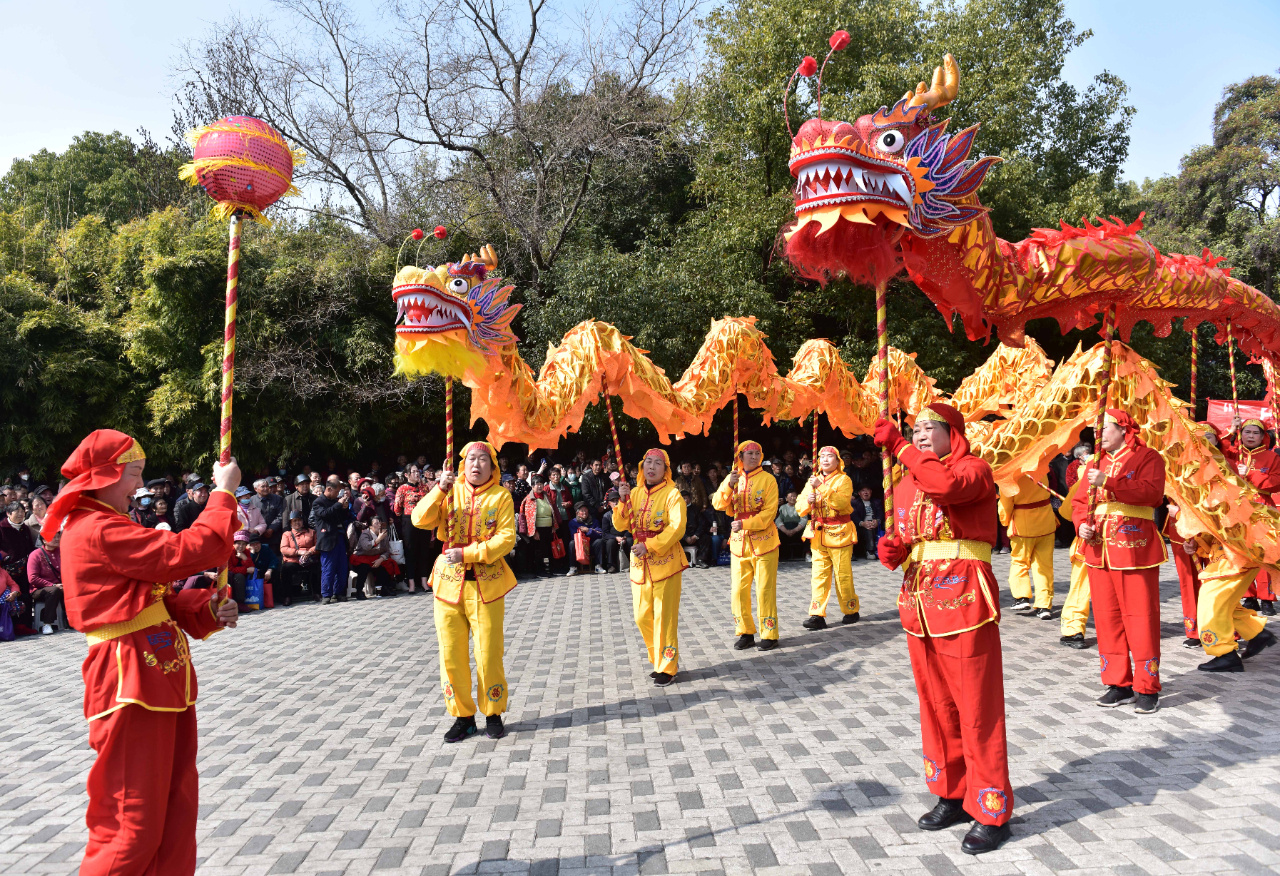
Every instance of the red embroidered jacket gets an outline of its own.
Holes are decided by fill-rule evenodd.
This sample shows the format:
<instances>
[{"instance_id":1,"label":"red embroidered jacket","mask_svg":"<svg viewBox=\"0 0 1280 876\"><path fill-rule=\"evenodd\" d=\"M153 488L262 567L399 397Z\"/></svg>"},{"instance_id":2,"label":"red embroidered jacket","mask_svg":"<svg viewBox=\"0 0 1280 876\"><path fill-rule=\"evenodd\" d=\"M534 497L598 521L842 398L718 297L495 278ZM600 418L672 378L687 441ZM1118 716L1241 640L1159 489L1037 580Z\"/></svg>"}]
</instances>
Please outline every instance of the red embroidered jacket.
<instances>
[{"instance_id":1,"label":"red embroidered jacket","mask_svg":"<svg viewBox=\"0 0 1280 876\"><path fill-rule=\"evenodd\" d=\"M106 505L87 497L69 514L62 530L61 553L65 603L69 621L77 630L91 634L124 624L137 624L137 628L101 642L93 638L81 670L85 681L85 717L91 720L133 703L154 711L183 711L197 700L197 685L185 633L204 639L220 628L211 606L212 591L197 589L171 593L169 583L225 563L232 552L233 535L241 528L232 494L215 490L197 521L181 533L148 529Z\"/></svg>"},{"instance_id":2,"label":"red embroidered jacket","mask_svg":"<svg viewBox=\"0 0 1280 876\"><path fill-rule=\"evenodd\" d=\"M1280 492L1280 454L1273 450L1263 447L1251 450L1245 448L1235 440L1233 436L1229 436L1222 441L1222 450L1227 460L1236 470L1239 475L1247 479L1262 495L1263 500L1269 505L1276 505L1275 493Z\"/></svg>"},{"instance_id":3,"label":"red embroidered jacket","mask_svg":"<svg viewBox=\"0 0 1280 876\"><path fill-rule=\"evenodd\" d=\"M999 621L998 588L988 559L997 535L997 493L990 465L971 454L942 458L906 445L897 454L907 473L894 490L895 515L894 532L914 554L903 557L906 567L898 604L903 630L918 637L951 635Z\"/></svg>"},{"instance_id":4,"label":"red embroidered jacket","mask_svg":"<svg viewBox=\"0 0 1280 876\"><path fill-rule=\"evenodd\" d=\"M1126 445L1116 452L1104 454L1101 465L1107 476L1105 485L1099 489L1097 514L1091 521L1089 511L1090 496L1094 489L1089 483L1089 475L1100 463L1091 459L1081 472L1082 485L1073 499L1073 522L1077 530L1087 521L1099 532L1092 541L1082 542L1082 554L1085 565L1096 568L1127 570L1150 568L1160 565L1167 559L1165 544L1154 522L1154 509L1161 504L1164 495L1165 471L1163 460L1157 452L1144 446L1131 447Z\"/></svg>"}]
</instances>

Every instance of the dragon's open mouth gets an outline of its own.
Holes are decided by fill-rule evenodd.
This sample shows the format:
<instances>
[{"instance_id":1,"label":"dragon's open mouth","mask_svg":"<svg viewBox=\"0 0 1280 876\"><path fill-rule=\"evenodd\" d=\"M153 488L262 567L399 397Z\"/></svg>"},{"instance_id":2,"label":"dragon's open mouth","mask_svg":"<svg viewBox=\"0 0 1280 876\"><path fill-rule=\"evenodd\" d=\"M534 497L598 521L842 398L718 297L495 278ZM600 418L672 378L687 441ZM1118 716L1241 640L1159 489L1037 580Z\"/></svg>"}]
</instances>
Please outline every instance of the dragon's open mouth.
<instances>
[{"instance_id":1,"label":"dragon's open mouth","mask_svg":"<svg viewBox=\"0 0 1280 876\"><path fill-rule=\"evenodd\" d=\"M394 296L397 307L396 332L400 334L416 334L433 333L457 330L467 330L471 324L471 315L465 304L451 299L430 286L422 285L400 287Z\"/></svg>"},{"instance_id":2,"label":"dragon's open mouth","mask_svg":"<svg viewBox=\"0 0 1280 876\"><path fill-rule=\"evenodd\" d=\"M828 154L802 159L803 165L792 168L798 179L795 210L797 214L821 207L862 201L880 203L899 208L910 208L913 198L912 183L897 170L886 171L870 167Z\"/></svg>"}]
</instances>

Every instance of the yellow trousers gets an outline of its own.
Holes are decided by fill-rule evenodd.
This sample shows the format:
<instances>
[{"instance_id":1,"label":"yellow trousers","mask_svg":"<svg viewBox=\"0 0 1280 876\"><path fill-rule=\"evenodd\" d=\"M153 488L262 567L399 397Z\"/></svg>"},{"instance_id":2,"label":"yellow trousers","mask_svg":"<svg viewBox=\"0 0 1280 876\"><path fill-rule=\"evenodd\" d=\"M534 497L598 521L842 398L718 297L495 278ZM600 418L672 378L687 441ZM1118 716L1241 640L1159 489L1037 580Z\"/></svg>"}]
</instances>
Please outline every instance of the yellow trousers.
<instances>
[{"instance_id":1,"label":"yellow trousers","mask_svg":"<svg viewBox=\"0 0 1280 876\"><path fill-rule=\"evenodd\" d=\"M503 664L504 636L503 632L504 597L487 604L481 601L475 580L465 580L463 584L459 605L452 605L438 598L434 600L434 615L440 654L441 681L448 714L457 717L471 717L477 712L476 699L480 702L480 711L487 716L500 714L507 710L508 690ZM469 648L469 638L474 638L476 666L476 698L473 700Z\"/></svg>"},{"instance_id":2,"label":"yellow trousers","mask_svg":"<svg viewBox=\"0 0 1280 876\"><path fill-rule=\"evenodd\" d=\"M1011 557L1009 576L1009 585L1012 596L1016 599L1032 598L1034 581L1034 609L1052 608L1054 592L1054 571L1053 566L1054 534L1035 537L1010 537Z\"/></svg>"},{"instance_id":3,"label":"yellow trousers","mask_svg":"<svg viewBox=\"0 0 1280 876\"><path fill-rule=\"evenodd\" d=\"M1060 617L1061 635L1066 636L1084 633L1089 616L1091 592L1086 568L1082 561L1072 561L1069 591L1063 603Z\"/></svg>"},{"instance_id":4,"label":"yellow trousers","mask_svg":"<svg viewBox=\"0 0 1280 876\"><path fill-rule=\"evenodd\" d=\"M761 639L778 639L778 629L776 595L777 570L780 552L776 549L760 556L731 557L732 587L731 608L735 618L735 635L755 635L757 631L753 616L751 601L751 584L755 581L761 633Z\"/></svg>"},{"instance_id":5,"label":"yellow trousers","mask_svg":"<svg viewBox=\"0 0 1280 876\"><path fill-rule=\"evenodd\" d=\"M832 588L832 582L834 578L840 609L844 615L859 613L859 600L855 590L851 565L852 555L852 545L828 548L817 544L816 540L811 543L812 561L812 599L809 614L825 617L827 604Z\"/></svg>"},{"instance_id":6,"label":"yellow trousers","mask_svg":"<svg viewBox=\"0 0 1280 876\"><path fill-rule=\"evenodd\" d=\"M678 667L678 620L682 583L682 573L678 573L657 583L632 584L634 619L646 645L649 660L655 671L675 675Z\"/></svg>"},{"instance_id":7,"label":"yellow trousers","mask_svg":"<svg viewBox=\"0 0 1280 876\"><path fill-rule=\"evenodd\" d=\"M1202 579L1197 604L1197 619L1202 647L1207 655L1218 656L1236 650L1236 633L1244 641L1250 640L1261 632L1265 624L1254 611L1243 608L1239 603L1258 575L1259 568L1244 569L1235 575Z\"/></svg>"}]
</instances>

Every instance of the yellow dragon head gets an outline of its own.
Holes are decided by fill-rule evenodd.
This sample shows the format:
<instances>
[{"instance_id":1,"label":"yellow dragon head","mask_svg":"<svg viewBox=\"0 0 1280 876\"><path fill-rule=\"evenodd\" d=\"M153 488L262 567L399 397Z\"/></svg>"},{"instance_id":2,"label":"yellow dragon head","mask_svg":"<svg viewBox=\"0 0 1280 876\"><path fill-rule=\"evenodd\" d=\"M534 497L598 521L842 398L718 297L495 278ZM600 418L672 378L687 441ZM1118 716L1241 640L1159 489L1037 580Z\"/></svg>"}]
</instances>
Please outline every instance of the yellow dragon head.
<instances>
[{"instance_id":1,"label":"yellow dragon head","mask_svg":"<svg viewBox=\"0 0 1280 876\"><path fill-rule=\"evenodd\" d=\"M398 271L393 283L392 297L397 307L395 352L396 373L410 375L438 374L461 377L469 371L476 373L485 368L485 358L495 356L504 348L516 343L510 324L521 306L507 303L513 286L503 284L502 278L490 273L498 267L493 247L486 244L477 254L468 254L459 262L424 268L406 266Z\"/></svg>"}]
</instances>

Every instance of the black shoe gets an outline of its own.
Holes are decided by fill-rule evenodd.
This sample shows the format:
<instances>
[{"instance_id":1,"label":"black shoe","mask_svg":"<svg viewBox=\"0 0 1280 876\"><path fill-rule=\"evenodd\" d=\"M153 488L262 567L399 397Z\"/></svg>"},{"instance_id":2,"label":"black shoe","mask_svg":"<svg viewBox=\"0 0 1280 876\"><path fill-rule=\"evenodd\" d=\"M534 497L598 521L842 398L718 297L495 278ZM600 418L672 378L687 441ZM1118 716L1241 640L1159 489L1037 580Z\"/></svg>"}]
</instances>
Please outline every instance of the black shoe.
<instances>
[{"instance_id":1,"label":"black shoe","mask_svg":"<svg viewBox=\"0 0 1280 876\"><path fill-rule=\"evenodd\" d=\"M671 684L674 680L674 675L663 672L659 672L654 674L654 682L656 686L664 687Z\"/></svg>"},{"instance_id":2,"label":"black shoe","mask_svg":"<svg viewBox=\"0 0 1280 876\"><path fill-rule=\"evenodd\" d=\"M755 639L753 634L743 634L738 637L733 646L735 650L745 650L755 645Z\"/></svg>"},{"instance_id":3,"label":"black shoe","mask_svg":"<svg viewBox=\"0 0 1280 876\"><path fill-rule=\"evenodd\" d=\"M955 824L972 820L972 816L965 812L960 799L939 798L938 803L928 812L918 819L917 824L922 830L931 831L943 830Z\"/></svg>"},{"instance_id":4,"label":"black shoe","mask_svg":"<svg viewBox=\"0 0 1280 876\"><path fill-rule=\"evenodd\" d=\"M824 630L827 626L825 617L821 616L812 615L802 623L802 627L809 630Z\"/></svg>"},{"instance_id":5,"label":"black shoe","mask_svg":"<svg viewBox=\"0 0 1280 876\"><path fill-rule=\"evenodd\" d=\"M1197 666L1197 670L1218 673L1239 673L1245 670L1240 654L1235 650L1215 657Z\"/></svg>"},{"instance_id":6,"label":"black shoe","mask_svg":"<svg viewBox=\"0 0 1280 876\"><path fill-rule=\"evenodd\" d=\"M1051 608L1042 608L1031 611L1028 616L1033 616L1042 620L1051 620L1053 616Z\"/></svg>"},{"instance_id":7,"label":"black shoe","mask_svg":"<svg viewBox=\"0 0 1280 876\"><path fill-rule=\"evenodd\" d=\"M458 717L452 726L446 733L444 738L446 743L455 743L463 740L478 733L478 728L474 716Z\"/></svg>"},{"instance_id":8,"label":"black shoe","mask_svg":"<svg viewBox=\"0 0 1280 876\"><path fill-rule=\"evenodd\" d=\"M335 602L344 603L348 601L348 597L344 595L345 596L340 596L334 597Z\"/></svg>"},{"instance_id":9,"label":"black shoe","mask_svg":"<svg viewBox=\"0 0 1280 876\"><path fill-rule=\"evenodd\" d=\"M1125 704L1134 702L1134 693L1132 687L1126 687L1110 686L1105 694L1097 701L1097 705L1108 708L1112 708Z\"/></svg>"},{"instance_id":10,"label":"black shoe","mask_svg":"<svg viewBox=\"0 0 1280 876\"><path fill-rule=\"evenodd\" d=\"M658 672L655 671L650 673L649 674L650 679L654 679L658 676Z\"/></svg>"},{"instance_id":11,"label":"black shoe","mask_svg":"<svg viewBox=\"0 0 1280 876\"><path fill-rule=\"evenodd\" d=\"M1087 644L1083 632L1060 637L1060 643L1068 647L1080 650L1087 649Z\"/></svg>"},{"instance_id":12,"label":"black shoe","mask_svg":"<svg viewBox=\"0 0 1280 876\"><path fill-rule=\"evenodd\" d=\"M1159 698L1158 694L1137 694L1135 698L1136 700L1135 712L1142 714L1150 714L1156 712L1159 707Z\"/></svg>"},{"instance_id":13,"label":"black shoe","mask_svg":"<svg viewBox=\"0 0 1280 876\"><path fill-rule=\"evenodd\" d=\"M1260 606L1259 611L1262 615L1271 617L1276 616L1276 611L1274 601L1266 600L1260 600Z\"/></svg>"},{"instance_id":14,"label":"black shoe","mask_svg":"<svg viewBox=\"0 0 1280 876\"><path fill-rule=\"evenodd\" d=\"M282 602L283 606L288 607L292 606L292 601L291 597L284 597Z\"/></svg>"},{"instance_id":15,"label":"black shoe","mask_svg":"<svg viewBox=\"0 0 1280 876\"><path fill-rule=\"evenodd\" d=\"M1253 638L1244 643L1242 651L1240 656L1244 659L1248 659L1255 656L1268 647L1275 644L1277 639L1274 633L1266 629L1264 629Z\"/></svg>"},{"instance_id":16,"label":"black shoe","mask_svg":"<svg viewBox=\"0 0 1280 876\"><path fill-rule=\"evenodd\" d=\"M1241 606L1246 609L1255 610L1255 611L1259 609L1259 599L1252 597L1246 597L1241 602Z\"/></svg>"},{"instance_id":17,"label":"black shoe","mask_svg":"<svg viewBox=\"0 0 1280 876\"><path fill-rule=\"evenodd\" d=\"M502 720L499 715L491 715L486 718L485 736L495 740L505 737L505 728Z\"/></svg>"},{"instance_id":18,"label":"black shoe","mask_svg":"<svg viewBox=\"0 0 1280 876\"><path fill-rule=\"evenodd\" d=\"M1020 612L1032 609L1034 600L1027 598L1022 599L1015 599L1011 607L1011 610Z\"/></svg>"},{"instance_id":19,"label":"black shoe","mask_svg":"<svg viewBox=\"0 0 1280 876\"><path fill-rule=\"evenodd\" d=\"M996 850L1010 837L1011 831L1008 825L995 826L978 823L972 826L964 838L961 847L963 852L967 854L976 855Z\"/></svg>"},{"instance_id":20,"label":"black shoe","mask_svg":"<svg viewBox=\"0 0 1280 876\"><path fill-rule=\"evenodd\" d=\"M1202 647L1199 638L1189 637L1182 643L1184 647L1191 648L1198 648Z\"/></svg>"},{"instance_id":21,"label":"black shoe","mask_svg":"<svg viewBox=\"0 0 1280 876\"><path fill-rule=\"evenodd\" d=\"M758 651L768 651L776 649L779 643L777 639L762 639L756 646Z\"/></svg>"},{"instance_id":22,"label":"black shoe","mask_svg":"<svg viewBox=\"0 0 1280 876\"><path fill-rule=\"evenodd\" d=\"M845 614L842 619L842 624L852 624L858 622L860 618L860 612L855 612L851 614Z\"/></svg>"},{"instance_id":23,"label":"black shoe","mask_svg":"<svg viewBox=\"0 0 1280 876\"><path fill-rule=\"evenodd\" d=\"M356 599L359 601L364 601L368 598L366 594L361 590L357 590L355 593Z\"/></svg>"}]
</instances>

